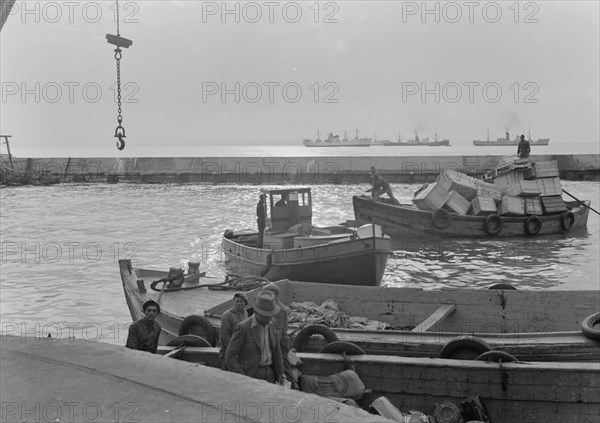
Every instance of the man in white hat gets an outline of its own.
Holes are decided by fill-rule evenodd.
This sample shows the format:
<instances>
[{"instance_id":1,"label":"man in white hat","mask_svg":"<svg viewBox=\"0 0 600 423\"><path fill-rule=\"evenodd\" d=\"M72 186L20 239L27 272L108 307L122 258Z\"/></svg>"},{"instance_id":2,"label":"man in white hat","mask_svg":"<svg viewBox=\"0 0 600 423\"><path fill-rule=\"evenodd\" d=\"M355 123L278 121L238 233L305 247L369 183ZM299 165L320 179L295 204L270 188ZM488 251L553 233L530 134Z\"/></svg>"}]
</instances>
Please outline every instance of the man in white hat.
<instances>
[{"instance_id":1,"label":"man in white hat","mask_svg":"<svg viewBox=\"0 0 600 423\"><path fill-rule=\"evenodd\" d=\"M254 314L249 318L239 323L236 327L225 354L227 366L230 371L242 374L251 377L265 380L272 383L282 383L286 380L284 369L280 340L277 335L275 326L270 324L272 317L279 313L280 309L273 293L268 291L260 291L257 295L254 305Z\"/></svg>"},{"instance_id":2,"label":"man in white hat","mask_svg":"<svg viewBox=\"0 0 600 423\"><path fill-rule=\"evenodd\" d=\"M248 304L248 299L245 293L241 292L235 292L233 299L234 303L232 308L224 312L221 319L220 338L220 348L219 357L221 361L222 368L226 370L225 353L236 325L249 317L246 307Z\"/></svg>"}]
</instances>

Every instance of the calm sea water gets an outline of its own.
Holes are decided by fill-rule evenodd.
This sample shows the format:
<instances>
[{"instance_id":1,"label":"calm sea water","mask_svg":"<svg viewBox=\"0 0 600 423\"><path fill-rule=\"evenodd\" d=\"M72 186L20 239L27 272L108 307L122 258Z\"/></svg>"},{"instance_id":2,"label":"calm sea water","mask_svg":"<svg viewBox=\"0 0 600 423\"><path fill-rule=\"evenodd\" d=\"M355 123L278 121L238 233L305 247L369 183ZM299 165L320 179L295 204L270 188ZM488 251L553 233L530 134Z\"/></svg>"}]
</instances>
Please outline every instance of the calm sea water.
<instances>
[{"instance_id":1,"label":"calm sea water","mask_svg":"<svg viewBox=\"0 0 600 423\"><path fill-rule=\"evenodd\" d=\"M123 344L126 335L125 328L131 321L122 290L117 263L118 258L131 258L136 266L167 270L171 266L185 265L188 260L201 261L201 269L214 276L224 277L219 247L221 235L225 229L255 229L255 206L258 195L257 186L203 185L66 184L49 187L17 187L0 189L0 231L1 235L0 290L2 332L28 335L52 333L58 337L75 336ZM510 282L524 289L599 289L600 221L598 215L590 212L587 229L568 237L554 236L487 241L417 240L396 243L394 256L390 259L383 283L388 286L435 287L477 287L496 282ZM320 185L313 188L313 223L334 224L353 218L351 196L364 192L366 185ZM600 182L563 182L563 188L580 198L591 199L593 208L600 209ZM401 201L410 201L417 185L397 184L392 186Z\"/></svg>"}]
</instances>

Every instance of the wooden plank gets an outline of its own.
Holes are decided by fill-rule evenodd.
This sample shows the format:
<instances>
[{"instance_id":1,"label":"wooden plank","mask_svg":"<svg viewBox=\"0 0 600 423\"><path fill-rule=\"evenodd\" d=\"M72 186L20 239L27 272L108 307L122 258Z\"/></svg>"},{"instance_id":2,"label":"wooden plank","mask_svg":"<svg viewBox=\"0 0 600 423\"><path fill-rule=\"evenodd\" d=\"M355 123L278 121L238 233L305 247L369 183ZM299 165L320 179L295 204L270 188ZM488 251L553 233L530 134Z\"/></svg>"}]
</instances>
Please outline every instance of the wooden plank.
<instances>
[{"instance_id":1,"label":"wooden plank","mask_svg":"<svg viewBox=\"0 0 600 423\"><path fill-rule=\"evenodd\" d=\"M432 314L425 320L417 326L411 331L415 332L424 332L428 330L451 314L456 310L456 304L446 304L441 306Z\"/></svg>"}]
</instances>

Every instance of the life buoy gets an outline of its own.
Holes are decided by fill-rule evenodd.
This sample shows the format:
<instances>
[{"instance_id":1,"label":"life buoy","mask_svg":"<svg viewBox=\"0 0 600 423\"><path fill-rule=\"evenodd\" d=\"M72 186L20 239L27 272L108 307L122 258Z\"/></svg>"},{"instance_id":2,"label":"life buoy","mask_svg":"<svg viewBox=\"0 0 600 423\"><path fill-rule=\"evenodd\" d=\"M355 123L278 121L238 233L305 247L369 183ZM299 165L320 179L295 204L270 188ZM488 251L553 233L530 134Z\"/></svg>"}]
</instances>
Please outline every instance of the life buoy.
<instances>
[{"instance_id":1,"label":"life buoy","mask_svg":"<svg viewBox=\"0 0 600 423\"><path fill-rule=\"evenodd\" d=\"M600 311L599 313L595 313L589 316L583 320L581 325L583 334L588 338L593 340L600 341L600 329L594 327L600 322Z\"/></svg>"},{"instance_id":2,"label":"life buoy","mask_svg":"<svg viewBox=\"0 0 600 423\"><path fill-rule=\"evenodd\" d=\"M492 215L487 216L484 222L484 228L487 233L491 235L496 235L501 232L503 228L503 224L502 220L499 215L495 214L490 214Z\"/></svg>"},{"instance_id":3,"label":"life buoy","mask_svg":"<svg viewBox=\"0 0 600 423\"><path fill-rule=\"evenodd\" d=\"M561 221L560 219L562 229L566 231L568 231L573 228L575 222L575 218L574 214L570 211L565 211L561 216Z\"/></svg>"},{"instance_id":4,"label":"life buoy","mask_svg":"<svg viewBox=\"0 0 600 423\"><path fill-rule=\"evenodd\" d=\"M365 351L357 345L353 343L344 341L335 341L324 346L319 352L320 353L338 354L355 355L366 355Z\"/></svg>"},{"instance_id":5,"label":"life buoy","mask_svg":"<svg viewBox=\"0 0 600 423\"><path fill-rule=\"evenodd\" d=\"M541 219L537 216L536 215L532 215L527 217L525 221L524 226L525 232L529 235L535 235L540 232L540 231L542 227L542 223Z\"/></svg>"},{"instance_id":6,"label":"life buoy","mask_svg":"<svg viewBox=\"0 0 600 423\"><path fill-rule=\"evenodd\" d=\"M311 336L317 334L323 336L328 344L339 340L337 336L331 329L326 326L322 325L311 325L302 329L295 338L293 348L298 352L302 352L307 341Z\"/></svg>"},{"instance_id":7,"label":"life buoy","mask_svg":"<svg viewBox=\"0 0 600 423\"><path fill-rule=\"evenodd\" d=\"M488 351L483 353L476 358L477 361L496 362L502 362L507 363L520 361L516 357L511 354L504 351L494 350Z\"/></svg>"},{"instance_id":8,"label":"life buoy","mask_svg":"<svg viewBox=\"0 0 600 423\"><path fill-rule=\"evenodd\" d=\"M440 353L440 358L452 358L457 353L461 351L471 351L475 353L475 357L479 356L484 353L492 350L490 346L486 342L479 338L471 336L462 336L449 341L442 349Z\"/></svg>"},{"instance_id":9,"label":"life buoy","mask_svg":"<svg viewBox=\"0 0 600 423\"><path fill-rule=\"evenodd\" d=\"M190 315L183 320L180 326L178 334L179 336L192 335L202 336L205 340L209 342L210 346L216 346L216 333L214 328L210 322L205 317L197 315Z\"/></svg>"},{"instance_id":10,"label":"life buoy","mask_svg":"<svg viewBox=\"0 0 600 423\"><path fill-rule=\"evenodd\" d=\"M451 214L446 210L442 208L437 208L439 209L434 210L431 216L432 222L435 227L439 229L444 229L450 226L452 219Z\"/></svg>"},{"instance_id":11,"label":"life buoy","mask_svg":"<svg viewBox=\"0 0 600 423\"><path fill-rule=\"evenodd\" d=\"M196 335L192 335L188 334L188 335L179 336L170 341L166 346L172 346L176 347L182 344L189 347L211 347L210 343L205 339L201 337Z\"/></svg>"}]
</instances>

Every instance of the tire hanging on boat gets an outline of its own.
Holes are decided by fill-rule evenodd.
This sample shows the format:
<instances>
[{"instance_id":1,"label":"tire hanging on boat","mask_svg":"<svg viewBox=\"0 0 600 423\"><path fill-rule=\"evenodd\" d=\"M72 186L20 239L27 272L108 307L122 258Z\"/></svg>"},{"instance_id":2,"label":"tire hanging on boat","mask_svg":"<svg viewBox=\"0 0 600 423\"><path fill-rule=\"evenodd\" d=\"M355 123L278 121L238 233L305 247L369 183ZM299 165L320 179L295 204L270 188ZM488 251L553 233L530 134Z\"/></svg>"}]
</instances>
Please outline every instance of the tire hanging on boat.
<instances>
[{"instance_id":1,"label":"tire hanging on boat","mask_svg":"<svg viewBox=\"0 0 600 423\"><path fill-rule=\"evenodd\" d=\"M339 340L337 336L329 327L322 325L317 324L308 326L302 329L295 338L293 348L298 352L302 352L308 339L313 335L317 334L323 336L328 344Z\"/></svg>"},{"instance_id":2,"label":"tire hanging on boat","mask_svg":"<svg viewBox=\"0 0 600 423\"><path fill-rule=\"evenodd\" d=\"M510 284L502 283L498 283L487 287L486 289L491 290L517 290L517 287L514 286Z\"/></svg>"},{"instance_id":3,"label":"tire hanging on boat","mask_svg":"<svg viewBox=\"0 0 600 423\"><path fill-rule=\"evenodd\" d=\"M568 231L572 229L574 225L575 221L575 217L573 213L570 211L565 211L561 216L561 221L560 219L562 229L566 231Z\"/></svg>"},{"instance_id":4,"label":"tire hanging on boat","mask_svg":"<svg viewBox=\"0 0 600 423\"><path fill-rule=\"evenodd\" d=\"M595 313L585 318L582 322L581 326L583 335L592 340L600 341L600 329L594 327L600 323L600 311L599 313Z\"/></svg>"},{"instance_id":5,"label":"tire hanging on boat","mask_svg":"<svg viewBox=\"0 0 600 423\"><path fill-rule=\"evenodd\" d=\"M180 326L178 334L179 336L190 335L197 335L198 331L197 327L199 326L204 339L209 342L210 346L216 346L216 333L214 328L210 322L205 317L197 315L188 315L182 322Z\"/></svg>"},{"instance_id":6,"label":"tire hanging on boat","mask_svg":"<svg viewBox=\"0 0 600 423\"><path fill-rule=\"evenodd\" d=\"M439 229L444 229L451 225L452 219L450 212L442 208L437 208L439 209L434 210L431 216L432 222L435 227Z\"/></svg>"},{"instance_id":7,"label":"tire hanging on boat","mask_svg":"<svg viewBox=\"0 0 600 423\"><path fill-rule=\"evenodd\" d=\"M334 341L324 346L319 352L320 353L338 354L355 355L366 355L365 351L360 347L352 342L342 341Z\"/></svg>"},{"instance_id":8,"label":"tire hanging on boat","mask_svg":"<svg viewBox=\"0 0 600 423\"><path fill-rule=\"evenodd\" d=\"M502 220L499 215L495 214L490 214L492 215L487 216L484 222L484 228L487 233L491 235L496 235L501 232L503 228L503 224Z\"/></svg>"},{"instance_id":9,"label":"tire hanging on boat","mask_svg":"<svg viewBox=\"0 0 600 423\"><path fill-rule=\"evenodd\" d=\"M534 215L530 215L525 221L524 226L525 232L529 235L535 235L540 232L540 231L542 227L542 222L541 220L538 216Z\"/></svg>"},{"instance_id":10,"label":"tire hanging on boat","mask_svg":"<svg viewBox=\"0 0 600 423\"><path fill-rule=\"evenodd\" d=\"M502 362L507 363L520 361L516 357L511 354L504 351L494 350L485 352L480 355L476 358L477 361L496 362Z\"/></svg>"},{"instance_id":11,"label":"tire hanging on boat","mask_svg":"<svg viewBox=\"0 0 600 423\"><path fill-rule=\"evenodd\" d=\"M440 353L440 358L452 358L458 351L464 350L473 351L478 356L484 353L492 350L488 344L480 338L472 336L462 336L451 340L443 347Z\"/></svg>"}]
</instances>

